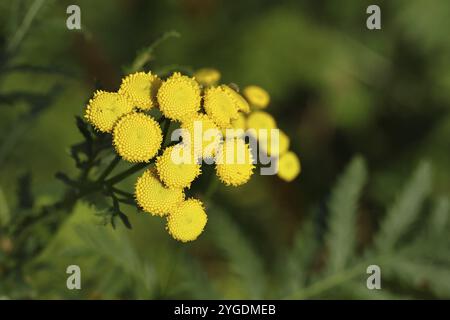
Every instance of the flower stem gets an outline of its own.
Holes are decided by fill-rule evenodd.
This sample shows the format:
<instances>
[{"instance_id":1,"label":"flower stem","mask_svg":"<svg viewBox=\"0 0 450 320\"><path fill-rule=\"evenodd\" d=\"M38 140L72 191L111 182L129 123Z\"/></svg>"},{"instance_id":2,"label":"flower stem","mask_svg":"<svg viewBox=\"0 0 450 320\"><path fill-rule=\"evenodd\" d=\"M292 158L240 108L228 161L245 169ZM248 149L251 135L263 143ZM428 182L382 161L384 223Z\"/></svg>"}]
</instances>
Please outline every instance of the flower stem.
<instances>
[{"instance_id":1,"label":"flower stem","mask_svg":"<svg viewBox=\"0 0 450 320\"><path fill-rule=\"evenodd\" d=\"M107 176L113 171L116 166L120 161L120 156L116 155L114 158L111 162L98 179L97 181L100 182L104 181Z\"/></svg>"},{"instance_id":2,"label":"flower stem","mask_svg":"<svg viewBox=\"0 0 450 320\"><path fill-rule=\"evenodd\" d=\"M139 163L135 165L124 171L109 179L105 181L106 184L113 185L121 181L127 177L141 170L147 166L148 165L150 165L147 163Z\"/></svg>"}]
</instances>

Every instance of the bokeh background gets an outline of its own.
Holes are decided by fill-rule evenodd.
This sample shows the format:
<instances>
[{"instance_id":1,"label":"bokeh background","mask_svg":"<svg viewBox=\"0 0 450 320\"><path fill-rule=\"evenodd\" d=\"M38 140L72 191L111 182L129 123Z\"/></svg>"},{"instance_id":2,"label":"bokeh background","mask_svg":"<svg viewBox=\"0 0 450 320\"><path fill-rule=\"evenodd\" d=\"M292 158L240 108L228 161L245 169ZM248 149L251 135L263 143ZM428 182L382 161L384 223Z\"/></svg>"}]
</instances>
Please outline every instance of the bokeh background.
<instances>
[{"instance_id":1,"label":"bokeh background","mask_svg":"<svg viewBox=\"0 0 450 320\"><path fill-rule=\"evenodd\" d=\"M346 1L256 1L187 0L147 1L129 0L105 1L3 0L0 5L0 298L62 299L295 298L387 299L396 298L450 298L450 251L448 209L450 182L450 44L448 35L450 4L447 0ZM221 70L223 83L235 83L241 87L256 83L272 95L268 110L276 117L278 125L291 137L291 148L301 157L302 174L289 184L274 176L254 176L249 183L236 189L220 187L207 205L209 220L205 231L198 240L185 245L174 241L164 230L164 220L146 215L129 206L125 209L133 228L103 226L99 207L79 200L72 210L57 210L22 230L13 224L26 216L36 216L42 207L59 200L67 186L55 178L55 173L78 174L68 148L82 139L74 122L97 87L116 91L123 75L140 50L152 44L164 32L176 30L181 37L167 39L156 48L147 69L163 74L176 69L191 72L204 66ZM366 28L366 7L376 2L382 9L382 30L371 31ZM66 266L76 264L82 269L82 291L66 289ZM367 265L379 264L382 271L382 290L366 289ZM81 31L66 29L66 7L74 3L81 7ZM132 190L133 180L122 183L124 189ZM385 249L381 239L393 239Z\"/></svg>"}]
</instances>

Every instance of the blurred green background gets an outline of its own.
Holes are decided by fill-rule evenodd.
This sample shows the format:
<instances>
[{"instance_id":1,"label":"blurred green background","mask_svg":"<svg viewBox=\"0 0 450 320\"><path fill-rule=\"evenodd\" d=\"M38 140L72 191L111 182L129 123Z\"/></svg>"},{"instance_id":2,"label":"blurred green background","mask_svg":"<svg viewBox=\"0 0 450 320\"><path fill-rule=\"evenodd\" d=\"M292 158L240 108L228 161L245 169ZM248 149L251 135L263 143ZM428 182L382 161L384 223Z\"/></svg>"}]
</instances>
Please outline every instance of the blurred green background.
<instances>
[{"instance_id":1,"label":"blurred green background","mask_svg":"<svg viewBox=\"0 0 450 320\"><path fill-rule=\"evenodd\" d=\"M5 0L0 6L0 298L154 299L159 298L364 298L450 298L450 245L448 213L450 146L450 4L447 0L346 1L260 1L189 0L147 1L129 0L105 1ZM212 67L222 71L222 82L244 86L254 84L264 87L272 97L268 110L291 139L291 149L301 157L302 174L289 184L274 176L254 176L249 183L236 189L220 187L207 205L208 225L198 240L188 244L177 243L165 232L163 219L152 217L127 206L126 212L134 228L103 226L96 207L80 200L71 212L61 210L35 222L25 230L13 230L15 222L60 199L66 186L54 177L57 170L73 176L78 172L68 152L70 145L82 140L74 122L97 87L116 91L126 68L140 51L170 29L182 35L159 44L147 68L158 73ZM366 267L372 263L382 266L382 290L366 289ZM366 28L366 8L370 3L381 6L382 30L371 31ZM66 289L67 265L80 265L82 272L82 291ZM81 6L81 31L66 29L66 7L72 3ZM121 186L132 191L133 178Z\"/></svg>"}]
</instances>

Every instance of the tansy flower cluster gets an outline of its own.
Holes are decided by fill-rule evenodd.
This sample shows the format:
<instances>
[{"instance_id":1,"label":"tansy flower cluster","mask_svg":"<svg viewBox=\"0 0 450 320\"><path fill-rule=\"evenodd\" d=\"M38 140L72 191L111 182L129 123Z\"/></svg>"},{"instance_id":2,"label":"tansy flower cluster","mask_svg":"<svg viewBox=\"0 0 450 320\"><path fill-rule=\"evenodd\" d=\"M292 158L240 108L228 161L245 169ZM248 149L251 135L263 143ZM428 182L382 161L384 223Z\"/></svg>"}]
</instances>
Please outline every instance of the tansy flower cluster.
<instances>
[{"instance_id":1,"label":"tansy flower cluster","mask_svg":"<svg viewBox=\"0 0 450 320\"><path fill-rule=\"evenodd\" d=\"M148 163L148 167L136 181L134 194L137 205L150 214L166 218L166 229L174 239L184 242L195 240L202 232L207 222L207 217L203 203L198 199L185 197L185 192L201 173L202 160L213 159L216 175L227 186L239 186L246 183L253 174L255 158L249 145L241 135L223 136L227 129L272 129L277 127L272 116L262 110L269 104L270 98L266 91L256 86L246 87L243 91L243 96L232 86L218 84L221 75L216 69L201 69L192 77L176 72L164 80L149 72L136 72L124 78L117 92L96 91L85 109L85 118L98 131L111 134L115 151L123 160L133 163ZM279 138L279 145L274 148L272 143L265 143L270 137L263 138L255 134L260 146L269 146L266 151L272 157L278 157L279 177L287 181L293 180L300 172L300 164L296 155L289 150L289 139L283 132ZM164 142L169 133L162 130L160 125L163 121L175 123L182 129L181 141L175 144ZM202 136L198 144L192 138L198 125L212 134ZM153 109L158 109L161 116L152 116Z\"/></svg>"}]
</instances>

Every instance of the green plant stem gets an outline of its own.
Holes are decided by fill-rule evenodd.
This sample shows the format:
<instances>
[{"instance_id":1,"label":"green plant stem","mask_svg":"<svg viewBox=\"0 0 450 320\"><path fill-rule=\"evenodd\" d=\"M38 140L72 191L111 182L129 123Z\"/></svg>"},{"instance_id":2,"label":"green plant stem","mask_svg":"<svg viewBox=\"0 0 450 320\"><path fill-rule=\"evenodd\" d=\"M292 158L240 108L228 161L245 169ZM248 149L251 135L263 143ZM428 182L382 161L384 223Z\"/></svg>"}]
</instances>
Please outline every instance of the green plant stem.
<instances>
[{"instance_id":1,"label":"green plant stem","mask_svg":"<svg viewBox=\"0 0 450 320\"><path fill-rule=\"evenodd\" d=\"M120 161L120 156L116 155L114 158L98 179L98 182L100 182L104 181L107 177L114 169Z\"/></svg>"},{"instance_id":2,"label":"green plant stem","mask_svg":"<svg viewBox=\"0 0 450 320\"><path fill-rule=\"evenodd\" d=\"M109 185L113 185L121 181L127 177L141 170L150 164L148 163L139 163L135 165L124 171L109 179L104 182Z\"/></svg>"},{"instance_id":3,"label":"green plant stem","mask_svg":"<svg viewBox=\"0 0 450 320\"><path fill-rule=\"evenodd\" d=\"M41 8L45 1L46 0L35 0L31 5L24 18L21 24L11 39L7 47L7 52L14 52L18 47L22 41L25 35L29 29L34 19Z\"/></svg>"}]
</instances>

